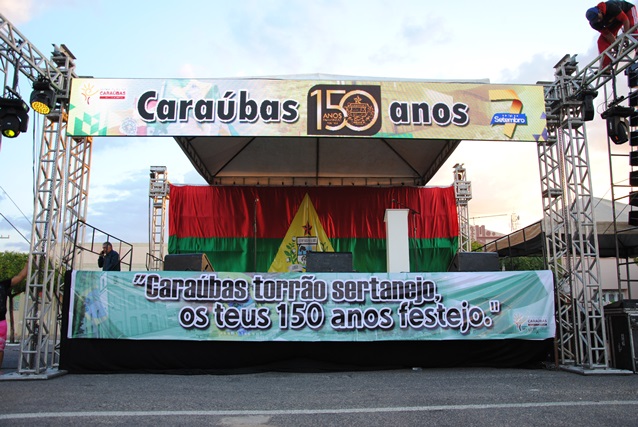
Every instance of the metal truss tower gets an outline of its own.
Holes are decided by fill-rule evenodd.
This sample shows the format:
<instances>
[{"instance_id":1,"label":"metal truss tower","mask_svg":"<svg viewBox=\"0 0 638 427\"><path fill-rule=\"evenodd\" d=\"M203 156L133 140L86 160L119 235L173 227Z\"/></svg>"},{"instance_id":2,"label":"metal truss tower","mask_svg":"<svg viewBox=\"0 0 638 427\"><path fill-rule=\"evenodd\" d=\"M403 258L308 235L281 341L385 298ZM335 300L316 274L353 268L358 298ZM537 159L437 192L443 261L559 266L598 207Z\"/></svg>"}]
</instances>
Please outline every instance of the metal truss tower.
<instances>
[{"instance_id":1,"label":"metal truss tower","mask_svg":"<svg viewBox=\"0 0 638 427\"><path fill-rule=\"evenodd\" d=\"M165 232L166 204L169 197L169 182L167 176L167 168L164 166L151 166L150 173L149 198L150 198L150 219L149 256L147 262L147 269L150 271L159 271L163 270L164 251L165 239L164 240Z\"/></svg>"},{"instance_id":2,"label":"metal truss tower","mask_svg":"<svg viewBox=\"0 0 638 427\"><path fill-rule=\"evenodd\" d=\"M593 372L609 369L609 358L606 346L606 332L604 315L597 234L592 197L588 147L585 122L593 119L595 113L593 102L598 90L634 61L633 54L638 45L633 34L622 34L610 48L580 71L575 56L567 55L555 65L555 82L544 83L548 134L546 139L537 144L543 204L548 264L554 273L558 329L557 338L558 361L564 368ZM605 55L611 59L611 65L602 70L600 64Z\"/></svg>"},{"instance_id":3,"label":"metal truss tower","mask_svg":"<svg viewBox=\"0 0 638 427\"><path fill-rule=\"evenodd\" d=\"M471 252L471 232L470 228L468 202L472 199L471 182L467 180L466 171L462 164L457 163L454 167L454 185L459 225L459 252Z\"/></svg>"},{"instance_id":4,"label":"metal truss tower","mask_svg":"<svg viewBox=\"0 0 638 427\"><path fill-rule=\"evenodd\" d=\"M55 46L50 61L7 21L5 17L0 14L0 55L5 78L12 70L15 75L22 74L34 83L41 76L49 80L58 93L59 107L55 107L43 120L43 127L34 197L34 207L24 314L18 373L23 378L46 378L58 374L62 296L64 292L64 272L73 269L75 242L82 237L82 225L86 218L92 138L73 139L66 136L68 98L71 80L75 75L74 57L64 45Z\"/></svg>"}]
</instances>

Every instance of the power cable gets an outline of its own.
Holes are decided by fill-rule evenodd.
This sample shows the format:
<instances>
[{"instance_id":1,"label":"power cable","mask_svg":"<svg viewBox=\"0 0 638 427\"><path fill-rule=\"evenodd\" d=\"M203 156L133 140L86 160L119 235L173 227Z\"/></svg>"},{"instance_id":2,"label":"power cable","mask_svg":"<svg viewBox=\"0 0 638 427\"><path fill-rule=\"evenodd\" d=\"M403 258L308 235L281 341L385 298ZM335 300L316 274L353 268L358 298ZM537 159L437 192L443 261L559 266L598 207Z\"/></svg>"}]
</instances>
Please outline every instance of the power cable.
<instances>
[{"instance_id":1,"label":"power cable","mask_svg":"<svg viewBox=\"0 0 638 427\"><path fill-rule=\"evenodd\" d=\"M0 188L6 195L9 199L20 212L30 225L31 225L31 220L29 220L22 210L19 207L7 192L1 185Z\"/></svg>"},{"instance_id":2,"label":"power cable","mask_svg":"<svg viewBox=\"0 0 638 427\"><path fill-rule=\"evenodd\" d=\"M26 242L30 244L30 242L7 218L1 213L0 212L0 216L6 220L15 230Z\"/></svg>"}]
</instances>

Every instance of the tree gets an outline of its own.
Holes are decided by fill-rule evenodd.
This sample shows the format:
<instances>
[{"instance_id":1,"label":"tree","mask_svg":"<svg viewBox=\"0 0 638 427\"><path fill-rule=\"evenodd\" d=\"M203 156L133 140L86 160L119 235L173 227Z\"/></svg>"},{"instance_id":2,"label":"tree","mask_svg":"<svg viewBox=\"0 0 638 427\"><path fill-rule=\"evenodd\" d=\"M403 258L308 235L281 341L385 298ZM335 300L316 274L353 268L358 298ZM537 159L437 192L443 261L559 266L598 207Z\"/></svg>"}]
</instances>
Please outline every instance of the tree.
<instances>
[{"instance_id":1,"label":"tree","mask_svg":"<svg viewBox=\"0 0 638 427\"><path fill-rule=\"evenodd\" d=\"M0 279L10 278L18 274L28 261L28 255L29 254L9 251L0 252ZM26 284L26 280L11 288L11 292L8 296L8 311L10 323L10 333L9 338L10 342L15 342L14 302L12 298L25 290Z\"/></svg>"}]
</instances>

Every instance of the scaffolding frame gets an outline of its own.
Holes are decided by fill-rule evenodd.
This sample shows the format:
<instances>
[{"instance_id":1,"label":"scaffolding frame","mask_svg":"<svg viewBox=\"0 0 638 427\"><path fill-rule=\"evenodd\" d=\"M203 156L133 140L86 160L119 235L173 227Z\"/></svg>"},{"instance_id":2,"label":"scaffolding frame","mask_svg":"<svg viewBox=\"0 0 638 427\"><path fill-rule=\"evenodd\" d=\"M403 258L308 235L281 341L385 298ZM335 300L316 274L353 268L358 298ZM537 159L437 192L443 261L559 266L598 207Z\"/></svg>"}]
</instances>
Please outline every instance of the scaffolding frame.
<instances>
[{"instance_id":1,"label":"scaffolding frame","mask_svg":"<svg viewBox=\"0 0 638 427\"><path fill-rule=\"evenodd\" d=\"M65 45L55 45L50 61L18 31L4 16L0 14L1 63L5 78L13 71L14 77L21 73L34 83L41 76L48 79L57 92L59 105L43 118L43 128L39 152L38 169L34 193L34 209L31 236L24 312L18 374L23 378L48 378L59 374L62 297L64 293L64 277L66 271L72 270L75 257L75 244L83 235L82 225L86 217L92 147L92 138L71 139L66 133L69 90L71 79L75 77L75 58Z\"/></svg>"},{"instance_id":2,"label":"scaffolding frame","mask_svg":"<svg viewBox=\"0 0 638 427\"><path fill-rule=\"evenodd\" d=\"M457 211L459 227L459 240L458 242L459 252L471 252L471 242L472 238L469 217L469 211L468 202L472 199L471 182L467 180L466 170L463 165L458 163L453 166L454 174L454 180L453 182L455 193Z\"/></svg>"},{"instance_id":3,"label":"scaffolding frame","mask_svg":"<svg viewBox=\"0 0 638 427\"><path fill-rule=\"evenodd\" d=\"M150 218L149 241L149 251L146 266L149 271L163 271L165 241L166 219L166 207L169 197L169 186L168 175L166 166L151 166L150 171L149 196L150 202L149 214Z\"/></svg>"},{"instance_id":4,"label":"scaffolding frame","mask_svg":"<svg viewBox=\"0 0 638 427\"><path fill-rule=\"evenodd\" d=\"M635 62L634 53L638 45L634 29L621 35L610 47L581 70L575 56L565 55L555 66L555 82L544 84L548 133L546 139L537 144L546 237L546 250L548 266L554 273L556 296L557 331L556 344L558 363L567 369L573 369L583 372L603 372L609 369L609 357L607 348L596 224L593 205L591 176L589 170L589 155L585 122L594 118L593 100L597 94L597 90L610 82L614 83L615 76ZM603 69L601 64L604 57L611 59L611 64Z\"/></svg>"}]
</instances>

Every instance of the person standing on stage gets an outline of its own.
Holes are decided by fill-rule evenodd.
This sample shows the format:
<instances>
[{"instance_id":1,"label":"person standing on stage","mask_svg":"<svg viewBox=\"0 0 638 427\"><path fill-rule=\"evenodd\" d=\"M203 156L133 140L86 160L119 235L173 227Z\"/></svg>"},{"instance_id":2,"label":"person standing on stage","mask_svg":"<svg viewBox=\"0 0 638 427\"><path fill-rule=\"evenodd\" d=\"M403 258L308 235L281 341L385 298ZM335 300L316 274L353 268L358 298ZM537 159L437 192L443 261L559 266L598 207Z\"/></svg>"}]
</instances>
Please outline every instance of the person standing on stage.
<instances>
[{"instance_id":1,"label":"person standing on stage","mask_svg":"<svg viewBox=\"0 0 638 427\"><path fill-rule=\"evenodd\" d=\"M618 32L622 28L624 33L628 32L638 21L638 16L634 5L626 1L608 1L598 3L598 5L587 10L586 17L589 22L591 27L600 33L597 44L599 53L601 53L611 45L616 40ZM601 68L604 68L611 63L611 58L606 55L603 59Z\"/></svg>"},{"instance_id":2,"label":"person standing on stage","mask_svg":"<svg viewBox=\"0 0 638 427\"><path fill-rule=\"evenodd\" d=\"M100 252L98 260L98 266L102 268L103 271L121 271L119 254L114 250L111 243L107 241L103 245L103 250Z\"/></svg>"},{"instance_id":3,"label":"person standing on stage","mask_svg":"<svg viewBox=\"0 0 638 427\"><path fill-rule=\"evenodd\" d=\"M8 298L11 293L11 288L24 280L27 276L28 262L19 273L11 278L0 281L0 367L1 369L4 357L4 351L6 344L8 328L6 320L7 308L7 302Z\"/></svg>"}]
</instances>

